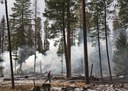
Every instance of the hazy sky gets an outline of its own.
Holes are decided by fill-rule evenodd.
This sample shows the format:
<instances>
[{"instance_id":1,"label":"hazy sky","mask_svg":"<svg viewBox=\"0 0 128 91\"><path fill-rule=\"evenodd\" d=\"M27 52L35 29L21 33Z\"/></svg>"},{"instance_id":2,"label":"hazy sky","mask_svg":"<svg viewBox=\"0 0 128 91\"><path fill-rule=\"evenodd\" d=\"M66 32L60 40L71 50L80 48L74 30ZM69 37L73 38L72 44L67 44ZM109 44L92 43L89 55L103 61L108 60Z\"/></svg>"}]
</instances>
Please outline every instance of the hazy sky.
<instances>
[{"instance_id":1,"label":"hazy sky","mask_svg":"<svg viewBox=\"0 0 128 91\"><path fill-rule=\"evenodd\" d=\"M5 4L3 3L2 5L0 2L0 20L2 16L5 15ZM14 0L7 0L8 2L8 9L9 15L11 12L11 8L13 5ZM5 0L3 0L3 1L4 1Z\"/></svg>"}]
</instances>

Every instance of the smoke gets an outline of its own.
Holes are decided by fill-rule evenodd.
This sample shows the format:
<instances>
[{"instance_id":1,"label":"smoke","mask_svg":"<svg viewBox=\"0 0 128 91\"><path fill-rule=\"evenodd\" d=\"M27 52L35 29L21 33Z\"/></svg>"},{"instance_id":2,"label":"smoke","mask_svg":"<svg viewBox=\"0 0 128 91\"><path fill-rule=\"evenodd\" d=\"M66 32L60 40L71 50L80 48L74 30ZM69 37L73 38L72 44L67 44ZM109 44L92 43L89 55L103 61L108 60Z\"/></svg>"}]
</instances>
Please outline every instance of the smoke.
<instances>
[{"instance_id":1,"label":"smoke","mask_svg":"<svg viewBox=\"0 0 128 91\"><path fill-rule=\"evenodd\" d=\"M35 54L35 49L33 48L27 47L23 46L25 47L18 48L18 63L20 64L24 62L25 62L26 59L33 54Z\"/></svg>"},{"instance_id":2,"label":"smoke","mask_svg":"<svg viewBox=\"0 0 128 91\"><path fill-rule=\"evenodd\" d=\"M72 72L75 73L80 74L82 73L83 75L84 71L84 62L83 55L84 57L83 47L83 43L82 43L78 46L74 46L70 49L72 50L71 53L72 55L71 56L72 60L71 58L72 62ZM92 46L92 43L88 41L88 55L89 67L89 71L91 70L91 66L93 63L93 75L99 75L100 73L99 57L99 55L98 46L96 45L97 46ZM102 40L101 43L101 57L102 65L103 73L106 75L110 74L109 73L108 66L108 62L107 58L106 49L105 41ZM113 73L113 65L114 65L112 61L112 52L111 41L109 41L109 56L111 65L111 69Z\"/></svg>"},{"instance_id":3,"label":"smoke","mask_svg":"<svg viewBox=\"0 0 128 91\"><path fill-rule=\"evenodd\" d=\"M83 44L78 45L80 46L72 46L71 49L71 58L72 72L75 73L83 73Z\"/></svg>"},{"instance_id":4,"label":"smoke","mask_svg":"<svg viewBox=\"0 0 128 91\"><path fill-rule=\"evenodd\" d=\"M88 47L89 53L89 63L90 61L89 66L90 68L92 63L93 65L93 74L95 74L99 75L100 73L99 57L99 53L98 46L97 45L93 47L91 46L91 42L88 46L89 48ZM102 70L104 75L107 76L109 73L108 62L106 50L106 43L103 39L100 43L101 43L101 56ZM111 66L111 70L113 73L113 65L114 65L112 61L112 47L110 39L108 43L109 45L108 50L109 48L109 58Z\"/></svg>"},{"instance_id":5,"label":"smoke","mask_svg":"<svg viewBox=\"0 0 128 91\"><path fill-rule=\"evenodd\" d=\"M5 51L2 55L1 53L2 59L5 61L3 62L2 63L3 68L4 67L3 73L8 75L12 73L9 72L11 72L10 67L10 59L9 52Z\"/></svg>"},{"instance_id":6,"label":"smoke","mask_svg":"<svg viewBox=\"0 0 128 91\"><path fill-rule=\"evenodd\" d=\"M71 50L72 50L71 54L73 55L71 55L72 59L72 72L82 74L80 73L84 73L84 61L83 57L84 59L83 55L84 57L83 46L83 35L81 31L79 33L80 45L78 46L72 46ZM91 69L91 65L93 64L93 75L99 75L100 73L99 57L98 43L97 45L97 42L95 46L91 46L94 44L90 41L92 39L89 36L89 32L88 34L88 40L87 38L88 44L87 42L88 46L88 53L89 69L89 73ZM106 50L106 41L104 40L100 40L101 50L101 57L103 73L106 76L108 76L109 72L108 66L108 62ZM112 42L111 38L112 37L108 38L108 44L109 56L111 68L112 73L113 73L113 69L114 63L112 61Z\"/></svg>"},{"instance_id":7,"label":"smoke","mask_svg":"<svg viewBox=\"0 0 128 91\"><path fill-rule=\"evenodd\" d=\"M61 62L62 58L60 57L58 57L57 53L56 53L58 49L58 45L54 46L54 42L59 39L54 40L56 39L52 40L48 40L50 41L50 50L48 50L45 54L45 55L42 54L37 51L36 54L36 72L40 72L42 69L42 73L43 73L50 70L54 73L57 74L61 73L61 69L62 67ZM34 69L34 59L35 55L33 55L29 57L22 65L23 70L28 72L32 72Z\"/></svg>"},{"instance_id":8,"label":"smoke","mask_svg":"<svg viewBox=\"0 0 128 91\"><path fill-rule=\"evenodd\" d=\"M60 73L61 72L60 68L61 70L61 65L60 58L56 55L55 51L49 51L45 54L47 55L45 56L38 52L36 52L37 57L36 58L36 72L40 72L40 66L43 73L44 72L45 72L49 70L53 71L55 73ZM34 68L34 59L35 55L30 56L28 59L27 59L25 63L22 64L22 67L24 71L32 72L34 70L33 66Z\"/></svg>"},{"instance_id":9,"label":"smoke","mask_svg":"<svg viewBox=\"0 0 128 91\"><path fill-rule=\"evenodd\" d=\"M43 74L45 72L51 70L53 74L61 74L61 73L63 69L64 73L66 72L65 59L64 55L60 56L57 55L58 45L56 46L54 46L54 42L59 39L59 38L55 40L49 40L50 44L50 51L49 49L46 53L46 55L41 54L43 53L36 52L36 72L38 72L42 71ZM76 73L79 74L83 74L84 72L84 62L83 58L84 54L83 49L83 42L77 46L72 46L71 49L71 60L72 70L72 74ZM92 44L89 40L88 42L88 47L89 69L91 69L91 65L93 64L93 74L97 74L98 75L100 74L99 65L99 59L98 46L92 46ZM26 59L24 63L23 61L22 67L22 70L26 73L34 72L34 59L35 55L33 54L29 55L31 56L26 56L25 59ZM108 74L108 64L106 52L105 41L101 40L101 48L102 64L103 72L104 74ZM4 52L3 55L3 60L6 60L3 63L4 68L4 72L5 74L10 73L10 65L9 54L8 52ZM113 69L112 54L112 48L111 41L109 41L109 52L111 67L111 69ZM15 65L14 62L15 63L13 59L13 66ZM19 66L18 64L17 69ZM62 64L63 61L63 66Z\"/></svg>"}]
</instances>

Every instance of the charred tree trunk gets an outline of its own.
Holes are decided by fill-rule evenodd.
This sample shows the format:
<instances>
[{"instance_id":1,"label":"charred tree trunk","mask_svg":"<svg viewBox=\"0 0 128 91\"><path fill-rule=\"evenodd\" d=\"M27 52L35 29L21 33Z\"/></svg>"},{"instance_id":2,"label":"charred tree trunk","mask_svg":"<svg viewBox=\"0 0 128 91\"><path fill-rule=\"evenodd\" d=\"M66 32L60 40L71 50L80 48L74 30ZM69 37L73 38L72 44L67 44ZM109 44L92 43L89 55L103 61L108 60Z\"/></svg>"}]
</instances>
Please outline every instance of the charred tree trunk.
<instances>
[{"instance_id":1,"label":"charred tree trunk","mask_svg":"<svg viewBox=\"0 0 128 91\"><path fill-rule=\"evenodd\" d=\"M91 66L90 78L92 76L93 68L93 63Z\"/></svg>"},{"instance_id":2,"label":"charred tree trunk","mask_svg":"<svg viewBox=\"0 0 128 91\"><path fill-rule=\"evenodd\" d=\"M67 52L66 43L65 30L65 18L64 20L65 15L64 10L65 12L65 4L64 0L63 1L63 10L62 17L63 27L62 31L63 29L63 36L64 46L64 50L66 63L66 70L68 70L67 67L68 69L67 62Z\"/></svg>"},{"instance_id":3,"label":"charred tree trunk","mask_svg":"<svg viewBox=\"0 0 128 91\"><path fill-rule=\"evenodd\" d=\"M88 62L88 56L87 43L87 30L86 21L86 17L85 4L85 0L83 0L83 6L82 4L83 8L83 36L84 40L83 38L84 44L84 55L85 69L85 83L88 84L89 84L89 75Z\"/></svg>"},{"instance_id":4,"label":"charred tree trunk","mask_svg":"<svg viewBox=\"0 0 128 91\"><path fill-rule=\"evenodd\" d=\"M67 53L68 53L67 58L68 56L67 61L67 78L71 78L71 44L70 37L71 33L70 24L70 0L67 0L67 50L68 48Z\"/></svg>"},{"instance_id":5,"label":"charred tree trunk","mask_svg":"<svg viewBox=\"0 0 128 91\"><path fill-rule=\"evenodd\" d=\"M36 51L37 39L37 0L35 0L35 51L34 64L34 74L36 71Z\"/></svg>"},{"instance_id":6,"label":"charred tree trunk","mask_svg":"<svg viewBox=\"0 0 128 91\"><path fill-rule=\"evenodd\" d=\"M2 31L0 31L0 50L2 49ZM0 51L0 52L1 52L2 51Z\"/></svg>"},{"instance_id":7,"label":"charred tree trunk","mask_svg":"<svg viewBox=\"0 0 128 91\"><path fill-rule=\"evenodd\" d=\"M62 18L63 26L63 35L64 47L65 54L66 66L66 70L69 70L68 69L68 64L67 66L68 61L67 50L66 43L65 30L65 18L64 20L65 14L65 4L64 0L63 1L63 15L62 13L63 19ZM67 72L68 72L69 71L67 71ZM68 77L68 76L67 75L67 77Z\"/></svg>"},{"instance_id":8,"label":"charred tree trunk","mask_svg":"<svg viewBox=\"0 0 128 91\"><path fill-rule=\"evenodd\" d=\"M105 35L106 45L106 49L108 62L109 73L111 82L112 82L112 78L111 69L109 56L108 45L107 30L107 26L106 22L107 24L106 19L107 15L106 14L106 0L104 0L104 7L105 17L104 15L105 21Z\"/></svg>"},{"instance_id":9,"label":"charred tree trunk","mask_svg":"<svg viewBox=\"0 0 128 91\"><path fill-rule=\"evenodd\" d=\"M10 37L11 39L10 33L10 29L8 15L8 11L7 0L5 0L5 7L6 11L5 9L6 13L6 17L7 23L8 37L9 48L10 60L10 68L11 66L10 70L11 68L11 73L12 85L12 89L16 88L15 87L14 79L13 68L12 56L11 51L12 51L11 46L11 41Z\"/></svg>"},{"instance_id":10,"label":"charred tree trunk","mask_svg":"<svg viewBox=\"0 0 128 91\"><path fill-rule=\"evenodd\" d=\"M71 77L71 73L70 69L71 71L71 66L69 60L69 53L67 45L69 43L66 43L65 30L65 0L63 0L63 8L62 12L63 10L62 16L63 20L62 18L63 26L63 33L64 47L65 54L66 66L67 76L65 77L70 78ZM68 42L70 41L69 39ZM69 28L70 28L70 27L69 26ZM68 36L69 38L69 35ZM68 38L67 37L67 39L68 39Z\"/></svg>"},{"instance_id":11,"label":"charred tree trunk","mask_svg":"<svg viewBox=\"0 0 128 91\"><path fill-rule=\"evenodd\" d=\"M101 81L103 77L102 72L102 66L101 57L101 53L100 40L100 36L99 27L98 14L98 8L97 10L97 17L96 15L97 19L97 26L98 38L97 37L98 41L98 45L99 55L99 63L100 69Z\"/></svg>"}]
</instances>

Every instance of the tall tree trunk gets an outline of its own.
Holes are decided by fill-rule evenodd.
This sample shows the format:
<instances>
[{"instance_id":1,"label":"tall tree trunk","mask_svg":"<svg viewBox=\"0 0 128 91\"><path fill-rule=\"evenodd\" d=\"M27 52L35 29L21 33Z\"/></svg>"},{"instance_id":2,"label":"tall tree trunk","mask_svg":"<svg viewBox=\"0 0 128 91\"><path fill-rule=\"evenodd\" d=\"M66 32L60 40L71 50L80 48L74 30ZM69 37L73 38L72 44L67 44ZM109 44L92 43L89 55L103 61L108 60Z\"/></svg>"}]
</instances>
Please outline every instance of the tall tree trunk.
<instances>
[{"instance_id":1,"label":"tall tree trunk","mask_svg":"<svg viewBox=\"0 0 128 91\"><path fill-rule=\"evenodd\" d=\"M9 49L10 59L10 65L11 69L10 67L11 71L11 75L12 85L12 89L16 88L15 87L14 79L13 68L12 56L11 51L12 51L11 46L11 41L10 36L11 38L10 33L9 21L8 16L8 11L7 0L5 0L5 3L6 15L7 24L8 36Z\"/></svg>"},{"instance_id":2,"label":"tall tree trunk","mask_svg":"<svg viewBox=\"0 0 128 91\"><path fill-rule=\"evenodd\" d=\"M89 75L88 62L88 56L87 43L87 30L86 21L86 17L85 4L85 0L83 0L83 6L82 4L83 8L83 35L84 41L83 39L84 43L84 55L85 69L85 83L88 84L89 84Z\"/></svg>"},{"instance_id":3,"label":"tall tree trunk","mask_svg":"<svg viewBox=\"0 0 128 91\"><path fill-rule=\"evenodd\" d=\"M67 47L65 33L65 0L63 0L63 11L62 16L63 20L62 18L63 26L63 36L64 46L65 56L66 66L67 76L66 76L68 79L68 72L69 74L68 69L69 71L68 62L68 58Z\"/></svg>"},{"instance_id":4,"label":"tall tree trunk","mask_svg":"<svg viewBox=\"0 0 128 91\"><path fill-rule=\"evenodd\" d=\"M65 18L65 11L64 13L65 9L65 5L64 2L65 4L64 0L63 1L63 15L62 13L63 20L62 18L63 26L63 37L64 41L63 39L64 43L64 50L65 56L66 66L66 70L68 70L67 61L68 63L67 54L67 48L66 43L65 30L65 21L64 16Z\"/></svg>"},{"instance_id":5,"label":"tall tree trunk","mask_svg":"<svg viewBox=\"0 0 128 91\"><path fill-rule=\"evenodd\" d=\"M35 51L34 64L34 74L36 71L36 47L37 43L36 45L37 41L37 0L35 0Z\"/></svg>"},{"instance_id":6,"label":"tall tree trunk","mask_svg":"<svg viewBox=\"0 0 128 91\"><path fill-rule=\"evenodd\" d=\"M67 57L68 61L67 59L67 68L68 66L67 71L67 78L71 78L71 43L70 39L71 41L70 37L71 33L70 24L70 0L67 0L67 47L68 51L67 49L68 56L67 54L68 59Z\"/></svg>"},{"instance_id":7,"label":"tall tree trunk","mask_svg":"<svg viewBox=\"0 0 128 91\"><path fill-rule=\"evenodd\" d=\"M0 51L2 48L2 31L0 31Z\"/></svg>"},{"instance_id":8,"label":"tall tree trunk","mask_svg":"<svg viewBox=\"0 0 128 91\"><path fill-rule=\"evenodd\" d=\"M105 14L104 19L105 17L105 33L106 45L106 49L108 62L108 65L110 77L111 82L112 82L112 78L111 69L109 56L108 45L107 32L107 26L106 22L107 24L106 20L106 16L107 18L106 13L106 0L104 0L104 10Z\"/></svg>"},{"instance_id":9,"label":"tall tree trunk","mask_svg":"<svg viewBox=\"0 0 128 91\"><path fill-rule=\"evenodd\" d=\"M100 66L99 64L100 68L101 79L101 81L103 77L102 72L102 66L101 57L101 53L100 40L100 34L99 36L100 32L99 34L99 28L98 15L98 9L96 13L97 13L97 17L96 15L97 19L97 26L98 38L97 37L98 41L98 45L99 55L99 62Z\"/></svg>"}]
</instances>

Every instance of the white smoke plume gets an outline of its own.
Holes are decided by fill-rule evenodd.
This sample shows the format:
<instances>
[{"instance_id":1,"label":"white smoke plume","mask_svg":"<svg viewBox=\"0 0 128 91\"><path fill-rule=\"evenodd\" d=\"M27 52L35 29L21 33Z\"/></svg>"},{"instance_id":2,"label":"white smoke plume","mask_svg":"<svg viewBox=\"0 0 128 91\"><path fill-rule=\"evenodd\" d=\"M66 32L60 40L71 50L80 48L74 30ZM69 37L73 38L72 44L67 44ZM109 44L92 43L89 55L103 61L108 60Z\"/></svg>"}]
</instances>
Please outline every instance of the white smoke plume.
<instances>
[{"instance_id":1,"label":"white smoke plume","mask_svg":"<svg viewBox=\"0 0 128 91\"><path fill-rule=\"evenodd\" d=\"M62 70L62 65L63 67L64 74L66 70L65 62L65 58L63 54L63 57L58 57L57 53L58 47L53 45L55 40L50 40L50 50L46 52L46 55L44 55L38 52L36 52L36 72L40 72L40 68L41 69L43 74L45 72L51 70L53 74L61 74ZM84 72L84 68L83 55L83 43L82 43L78 46L72 46L71 49L71 60L72 70L72 74L76 73L79 74L83 74ZM97 46L93 47L91 42L88 42L88 51L89 65L89 69L91 69L91 65L92 63L94 67L93 70L93 74L99 74L100 70L99 69L99 59L98 48ZM35 71L34 70L34 59L35 55L30 55L28 59L26 59L24 63L22 65L22 70L27 73ZM102 61L103 73L108 74L108 65L106 55L105 41L101 41L102 59ZM3 63L4 68L4 72L5 74L10 73L10 65L9 54L8 52L4 52L3 55L3 60L6 60ZM110 59L111 65L112 67L110 68L113 68L112 58L111 45L109 47ZM13 66L15 65L14 62L15 63L13 59ZM63 66L62 63L62 59L63 61ZM19 67L18 65L17 68Z\"/></svg>"}]
</instances>

